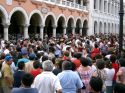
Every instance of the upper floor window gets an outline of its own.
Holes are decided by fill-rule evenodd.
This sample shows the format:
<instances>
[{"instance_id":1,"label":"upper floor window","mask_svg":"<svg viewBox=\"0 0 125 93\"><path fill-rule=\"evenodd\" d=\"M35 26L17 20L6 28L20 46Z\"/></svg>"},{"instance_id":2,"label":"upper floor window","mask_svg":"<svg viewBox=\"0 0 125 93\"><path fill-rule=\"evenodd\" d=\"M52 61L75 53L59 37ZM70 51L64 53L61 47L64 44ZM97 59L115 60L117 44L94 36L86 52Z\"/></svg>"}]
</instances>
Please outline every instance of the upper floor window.
<instances>
[{"instance_id":1,"label":"upper floor window","mask_svg":"<svg viewBox=\"0 0 125 93\"><path fill-rule=\"evenodd\" d=\"M106 6L107 2L105 0L104 2L104 12L106 12Z\"/></svg>"},{"instance_id":2,"label":"upper floor window","mask_svg":"<svg viewBox=\"0 0 125 93\"><path fill-rule=\"evenodd\" d=\"M108 13L110 13L110 3L108 3Z\"/></svg>"},{"instance_id":3,"label":"upper floor window","mask_svg":"<svg viewBox=\"0 0 125 93\"><path fill-rule=\"evenodd\" d=\"M97 9L97 0L94 0L94 9Z\"/></svg>"}]
</instances>

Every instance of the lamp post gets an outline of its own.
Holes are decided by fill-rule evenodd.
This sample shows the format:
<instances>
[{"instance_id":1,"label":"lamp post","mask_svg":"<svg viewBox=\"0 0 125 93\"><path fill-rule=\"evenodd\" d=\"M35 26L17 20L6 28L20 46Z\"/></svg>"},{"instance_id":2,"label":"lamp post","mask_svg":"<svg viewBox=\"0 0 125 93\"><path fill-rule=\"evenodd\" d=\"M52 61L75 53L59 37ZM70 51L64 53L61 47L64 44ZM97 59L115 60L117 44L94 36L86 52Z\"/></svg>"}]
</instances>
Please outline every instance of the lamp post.
<instances>
[{"instance_id":1,"label":"lamp post","mask_svg":"<svg viewBox=\"0 0 125 93\"><path fill-rule=\"evenodd\" d=\"M124 13L123 4L123 0L120 0L120 9L119 14L120 18L119 23L119 53L121 56L121 52L123 47L123 17Z\"/></svg>"}]
</instances>

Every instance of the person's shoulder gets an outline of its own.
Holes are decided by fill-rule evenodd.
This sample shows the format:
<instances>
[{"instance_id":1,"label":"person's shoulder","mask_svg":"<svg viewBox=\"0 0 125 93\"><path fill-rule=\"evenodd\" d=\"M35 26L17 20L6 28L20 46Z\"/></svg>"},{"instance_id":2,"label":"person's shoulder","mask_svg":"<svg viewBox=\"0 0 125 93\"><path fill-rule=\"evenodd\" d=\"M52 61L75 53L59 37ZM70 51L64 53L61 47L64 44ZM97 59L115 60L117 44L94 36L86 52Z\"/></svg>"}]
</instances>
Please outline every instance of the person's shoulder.
<instances>
[{"instance_id":1,"label":"person's shoulder","mask_svg":"<svg viewBox=\"0 0 125 93\"><path fill-rule=\"evenodd\" d=\"M25 93L38 93L38 90L35 88L30 88L29 90L31 91L27 92Z\"/></svg>"},{"instance_id":2,"label":"person's shoulder","mask_svg":"<svg viewBox=\"0 0 125 93\"><path fill-rule=\"evenodd\" d=\"M22 93L23 89L21 88L13 88L12 91L12 93Z\"/></svg>"}]
</instances>

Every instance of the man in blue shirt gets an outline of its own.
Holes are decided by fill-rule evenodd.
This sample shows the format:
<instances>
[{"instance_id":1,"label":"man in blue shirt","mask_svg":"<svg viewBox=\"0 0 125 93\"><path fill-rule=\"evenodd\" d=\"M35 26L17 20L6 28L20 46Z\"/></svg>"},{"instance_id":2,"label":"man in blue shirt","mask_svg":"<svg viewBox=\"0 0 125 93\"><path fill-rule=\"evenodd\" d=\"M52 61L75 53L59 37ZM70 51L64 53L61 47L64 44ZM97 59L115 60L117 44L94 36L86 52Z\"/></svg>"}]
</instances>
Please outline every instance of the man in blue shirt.
<instances>
[{"instance_id":1,"label":"man in blue shirt","mask_svg":"<svg viewBox=\"0 0 125 93\"><path fill-rule=\"evenodd\" d=\"M71 70L72 66L71 62L69 61L65 61L62 63L62 67L63 71L57 75L59 77L62 88L62 93L80 93L81 91L81 89L83 86L82 82L79 76L76 72L74 72Z\"/></svg>"}]
</instances>

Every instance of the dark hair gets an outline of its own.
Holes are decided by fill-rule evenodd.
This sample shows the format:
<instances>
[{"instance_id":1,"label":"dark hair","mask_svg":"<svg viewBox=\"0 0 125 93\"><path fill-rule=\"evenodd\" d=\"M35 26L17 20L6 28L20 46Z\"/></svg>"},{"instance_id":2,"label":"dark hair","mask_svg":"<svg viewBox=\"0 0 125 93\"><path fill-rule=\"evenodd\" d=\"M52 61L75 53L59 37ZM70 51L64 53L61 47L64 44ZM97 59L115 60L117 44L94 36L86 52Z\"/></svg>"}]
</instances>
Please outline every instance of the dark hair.
<instances>
[{"instance_id":1,"label":"dark hair","mask_svg":"<svg viewBox=\"0 0 125 93\"><path fill-rule=\"evenodd\" d=\"M101 70L102 69L104 69L105 65L105 61L100 59L99 58L96 62L96 64L97 68Z\"/></svg>"},{"instance_id":2,"label":"dark hair","mask_svg":"<svg viewBox=\"0 0 125 93\"><path fill-rule=\"evenodd\" d=\"M94 46L96 47L94 48L98 48L98 44L96 42Z\"/></svg>"},{"instance_id":3,"label":"dark hair","mask_svg":"<svg viewBox=\"0 0 125 93\"><path fill-rule=\"evenodd\" d=\"M33 64L33 66L35 69L40 68L40 62L38 61L34 61Z\"/></svg>"},{"instance_id":4,"label":"dark hair","mask_svg":"<svg viewBox=\"0 0 125 93\"><path fill-rule=\"evenodd\" d=\"M121 67L125 67L125 58L120 58L119 61Z\"/></svg>"},{"instance_id":5,"label":"dark hair","mask_svg":"<svg viewBox=\"0 0 125 93\"><path fill-rule=\"evenodd\" d=\"M99 92L102 90L103 82L101 78L97 77L91 77L90 82L89 83L91 87L94 91Z\"/></svg>"},{"instance_id":6,"label":"dark hair","mask_svg":"<svg viewBox=\"0 0 125 93\"><path fill-rule=\"evenodd\" d=\"M25 65L24 61L20 61L18 64L18 69L20 69L20 70L24 69Z\"/></svg>"},{"instance_id":7,"label":"dark hair","mask_svg":"<svg viewBox=\"0 0 125 93\"><path fill-rule=\"evenodd\" d=\"M75 53L74 52L74 57L78 59L81 58L81 53L77 53L79 52Z\"/></svg>"},{"instance_id":8,"label":"dark hair","mask_svg":"<svg viewBox=\"0 0 125 93\"><path fill-rule=\"evenodd\" d=\"M48 56L43 56L42 58L42 62L48 60Z\"/></svg>"},{"instance_id":9,"label":"dark hair","mask_svg":"<svg viewBox=\"0 0 125 93\"><path fill-rule=\"evenodd\" d=\"M22 83L26 86L30 87L33 82L34 78L31 74L27 73L23 75L25 76L22 77Z\"/></svg>"},{"instance_id":10,"label":"dark hair","mask_svg":"<svg viewBox=\"0 0 125 93\"><path fill-rule=\"evenodd\" d=\"M72 67L71 70L74 71L76 70L76 66L75 63L71 62Z\"/></svg>"},{"instance_id":11,"label":"dark hair","mask_svg":"<svg viewBox=\"0 0 125 93\"><path fill-rule=\"evenodd\" d=\"M112 62L110 60L106 60L105 63L106 63L106 67L110 69L112 69Z\"/></svg>"},{"instance_id":12,"label":"dark hair","mask_svg":"<svg viewBox=\"0 0 125 93\"><path fill-rule=\"evenodd\" d=\"M102 59L104 57L100 54L97 54L95 57L95 59Z\"/></svg>"},{"instance_id":13,"label":"dark hair","mask_svg":"<svg viewBox=\"0 0 125 93\"><path fill-rule=\"evenodd\" d=\"M65 51L64 54L66 57L69 57L69 52L67 51Z\"/></svg>"},{"instance_id":14,"label":"dark hair","mask_svg":"<svg viewBox=\"0 0 125 93\"><path fill-rule=\"evenodd\" d=\"M116 60L116 55L112 54L110 57L110 61L114 63Z\"/></svg>"},{"instance_id":15,"label":"dark hair","mask_svg":"<svg viewBox=\"0 0 125 93\"><path fill-rule=\"evenodd\" d=\"M57 57L53 57L52 60L53 64L55 64L56 58Z\"/></svg>"},{"instance_id":16,"label":"dark hair","mask_svg":"<svg viewBox=\"0 0 125 93\"><path fill-rule=\"evenodd\" d=\"M114 87L114 93L125 93L125 85L121 83L116 83Z\"/></svg>"},{"instance_id":17,"label":"dark hair","mask_svg":"<svg viewBox=\"0 0 125 93\"><path fill-rule=\"evenodd\" d=\"M71 70L72 68L72 63L71 62L66 60L67 61L63 61L62 65L62 69L65 70Z\"/></svg>"},{"instance_id":18,"label":"dark hair","mask_svg":"<svg viewBox=\"0 0 125 93\"><path fill-rule=\"evenodd\" d=\"M80 61L83 67L84 65L85 67L89 65L89 63L88 59L84 58L85 57L81 57Z\"/></svg>"}]
</instances>

